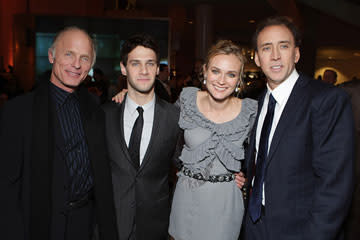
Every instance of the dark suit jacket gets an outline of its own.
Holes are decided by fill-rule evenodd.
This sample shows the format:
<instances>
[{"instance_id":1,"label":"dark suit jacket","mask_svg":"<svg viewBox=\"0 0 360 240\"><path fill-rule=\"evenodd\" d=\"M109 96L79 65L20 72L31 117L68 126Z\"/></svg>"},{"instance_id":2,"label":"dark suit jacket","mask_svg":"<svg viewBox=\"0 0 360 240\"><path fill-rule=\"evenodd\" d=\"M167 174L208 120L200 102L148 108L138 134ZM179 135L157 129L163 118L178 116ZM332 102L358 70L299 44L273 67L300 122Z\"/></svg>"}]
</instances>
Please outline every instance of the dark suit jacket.
<instances>
[{"instance_id":1,"label":"dark suit jacket","mask_svg":"<svg viewBox=\"0 0 360 240\"><path fill-rule=\"evenodd\" d=\"M162 99L168 102L172 102L170 101L172 100L170 95L169 94L166 89L160 81L161 80L157 79L156 78L154 86L155 88L155 94L161 98Z\"/></svg>"},{"instance_id":2,"label":"dark suit jacket","mask_svg":"<svg viewBox=\"0 0 360 240\"><path fill-rule=\"evenodd\" d=\"M137 172L130 158L124 137L123 120L123 115L125 104L118 104L112 103L104 106L106 117L106 135L109 155L111 160L115 202L117 217L117 221L120 240L128 240L134 225L132 224L136 223L136 240L148 240L150 239L163 240L167 239L170 206L169 197L169 187L168 176L175 150L178 137L180 131L178 126L179 110L174 106L156 96L154 118L152 132L150 141L145 155L141 165Z\"/></svg>"},{"instance_id":3,"label":"dark suit jacket","mask_svg":"<svg viewBox=\"0 0 360 240\"><path fill-rule=\"evenodd\" d=\"M1 156L0 179L0 225L1 239L18 240L34 239L41 240L50 240L51 222L56 214L60 217L61 213L55 211L53 204L59 199L54 199L53 191L64 192L63 188L52 190L55 184L53 176L61 176L64 170L53 168L57 165L53 162L54 156L54 126L51 101L49 94L48 81L40 85L32 92L9 101L3 108L0 114L0 140ZM95 185L94 192L95 196L94 205L95 203L96 220L99 226L99 232L102 239L112 240L117 238L116 223L114 212L110 167L106 152L104 132L104 114L98 105L95 97L90 95L85 88L79 91L80 110L82 121L89 151L89 156L92 168Z\"/></svg>"},{"instance_id":4,"label":"dark suit jacket","mask_svg":"<svg viewBox=\"0 0 360 240\"><path fill-rule=\"evenodd\" d=\"M341 228L350 204L353 187L353 147L354 139L351 107L348 96L341 90L318 81L315 81L301 74L294 87L280 118L271 143L265 171L265 215L268 232L268 239L281 240L313 239L320 240L341 239ZM255 153L255 128L250 141L246 161L248 178L251 183ZM259 102L259 113L262 106L264 94Z\"/></svg>"}]
</instances>

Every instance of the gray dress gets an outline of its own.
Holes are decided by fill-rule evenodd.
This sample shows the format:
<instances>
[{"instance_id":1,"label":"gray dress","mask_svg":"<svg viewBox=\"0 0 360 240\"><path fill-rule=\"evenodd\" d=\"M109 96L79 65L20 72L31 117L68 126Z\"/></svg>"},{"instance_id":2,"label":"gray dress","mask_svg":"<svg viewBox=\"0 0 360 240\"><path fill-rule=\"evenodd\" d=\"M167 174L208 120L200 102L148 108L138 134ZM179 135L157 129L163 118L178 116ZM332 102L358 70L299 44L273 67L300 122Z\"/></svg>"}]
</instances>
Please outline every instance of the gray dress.
<instances>
[{"instance_id":1,"label":"gray dress","mask_svg":"<svg viewBox=\"0 0 360 240\"><path fill-rule=\"evenodd\" d=\"M200 173L204 176L228 174L240 171L241 162L244 158L244 148L243 144L247 139L253 126L257 109L257 102L250 99L243 99L241 112L236 118L228 122L217 124L209 120L198 110L196 102L198 88L185 88L180 95L179 103L181 110L179 124L184 131L185 144L180 157L183 165L194 173ZM237 240L240 232L244 210L242 192L236 185L234 181L213 183L192 178L185 176L180 170L173 200L170 218L169 233L177 240Z\"/></svg>"}]
</instances>

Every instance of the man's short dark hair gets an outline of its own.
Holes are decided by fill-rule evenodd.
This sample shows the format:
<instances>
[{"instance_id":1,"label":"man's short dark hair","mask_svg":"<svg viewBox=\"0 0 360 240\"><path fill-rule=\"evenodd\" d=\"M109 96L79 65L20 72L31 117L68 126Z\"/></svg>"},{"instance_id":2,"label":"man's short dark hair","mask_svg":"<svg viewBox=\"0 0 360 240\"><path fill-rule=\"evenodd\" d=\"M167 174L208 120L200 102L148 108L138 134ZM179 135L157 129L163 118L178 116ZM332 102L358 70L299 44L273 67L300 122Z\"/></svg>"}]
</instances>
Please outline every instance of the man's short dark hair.
<instances>
[{"instance_id":1,"label":"man's short dark hair","mask_svg":"<svg viewBox=\"0 0 360 240\"><path fill-rule=\"evenodd\" d=\"M157 64L159 64L160 58L160 53L159 48L157 43L153 37L147 34L143 33L139 34L137 34L132 36L125 41L122 47L121 52L121 61L124 66L126 66L127 65L128 55L130 52L138 46L142 46L146 48L152 49L155 52Z\"/></svg>"},{"instance_id":2,"label":"man's short dark hair","mask_svg":"<svg viewBox=\"0 0 360 240\"><path fill-rule=\"evenodd\" d=\"M262 30L263 30L267 27L271 26L275 26L282 25L289 29L289 30L292 34L295 42L295 47L300 47L301 43L301 33L293 22L291 18L284 16L272 16L259 23L255 32L253 36L252 41L253 48L257 51L257 44L258 36Z\"/></svg>"}]
</instances>

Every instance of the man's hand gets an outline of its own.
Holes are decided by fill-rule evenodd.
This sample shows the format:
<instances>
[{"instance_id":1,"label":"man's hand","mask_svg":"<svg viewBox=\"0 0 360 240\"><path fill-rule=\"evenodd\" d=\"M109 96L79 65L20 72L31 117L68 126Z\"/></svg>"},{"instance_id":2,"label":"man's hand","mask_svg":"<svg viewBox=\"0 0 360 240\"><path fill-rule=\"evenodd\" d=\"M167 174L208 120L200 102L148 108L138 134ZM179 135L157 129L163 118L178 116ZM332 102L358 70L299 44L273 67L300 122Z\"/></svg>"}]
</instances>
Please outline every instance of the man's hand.
<instances>
[{"instance_id":1,"label":"man's hand","mask_svg":"<svg viewBox=\"0 0 360 240\"><path fill-rule=\"evenodd\" d=\"M117 103L122 103L122 100L123 102L125 96L128 91L127 89L123 89L122 91L115 95L112 99L112 101L115 101Z\"/></svg>"},{"instance_id":2,"label":"man's hand","mask_svg":"<svg viewBox=\"0 0 360 240\"><path fill-rule=\"evenodd\" d=\"M238 187L241 189L244 185L246 181L246 179L243 173L241 172L237 173L235 175L235 181Z\"/></svg>"}]
</instances>

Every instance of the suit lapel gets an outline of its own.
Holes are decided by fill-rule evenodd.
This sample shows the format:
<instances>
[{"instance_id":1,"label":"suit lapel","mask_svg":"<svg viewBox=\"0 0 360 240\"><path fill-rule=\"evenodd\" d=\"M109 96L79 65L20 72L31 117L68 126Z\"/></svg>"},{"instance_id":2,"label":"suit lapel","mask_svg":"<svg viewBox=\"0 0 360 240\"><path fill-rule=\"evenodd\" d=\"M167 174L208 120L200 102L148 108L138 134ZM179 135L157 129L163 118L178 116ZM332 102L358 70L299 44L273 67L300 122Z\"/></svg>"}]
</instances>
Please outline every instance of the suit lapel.
<instances>
[{"instance_id":1,"label":"suit lapel","mask_svg":"<svg viewBox=\"0 0 360 240\"><path fill-rule=\"evenodd\" d=\"M111 128L115 130L114 136L116 141L120 147L125 156L127 162L128 161L133 167L135 171L136 167L131 159L125 139L124 130L124 118L125 102L125 98L124 100L117 109L113 112L112 121L112 127L110 126ZM119 161L123 161L125 160L120 157L115 160L120 164Z\"/></svg>"},{"instance_id":2,"label":"suit lapel","mask_svg":"<svg viewBox=\"0 0 360 240\"><path fill-rule=\"evenodd\" d=\"M152 131L150 141L148 146L143 160L141 166L140 164L139 172L143 170L145 166L149 163L152 150L154 146L154 142L158 142L157 141L160 136L159 135L159 130L161 123L165 118L164 113L163 104L160 99L160 98L156 96L155 103L154 115ZM155 146L157 145L156 143Z\"/></svg>"},{"instance_id":3,"label":"suit lapel","mask_svg":"<svg viewBox=\"0 0 360 240\"><path fill-rule=\"evenodd\" d=\"M302 94L304 87L308 82L309 80L304 77L300 75L291 93L283 111L274 133L269 151L268 157L266 163L266 167L269 165L273 158L275 152L284 133L285 133L289 123L293 122L293 118L294 118L298 109L298 106L301 106L302 96L305 94Z\"/></svg>"},{"instance_id":4,"label":"suit lapel","mask_svg":"<svg viewBox=\"0 0 360 240\"><path fill-rule=\"evenodd\" d=\"M51 102L49 92L49 83L48 81L39 85L34 94L32 127L33 135L32 137L30 170L31 174L30 180L31 188L30 201L31 205L30 216L31 227L30 232L30 239L46 239L49 234L48 225L51 215L51 199L52 181L53 137L51 114Z\"/></svg>"}]
</instances>

